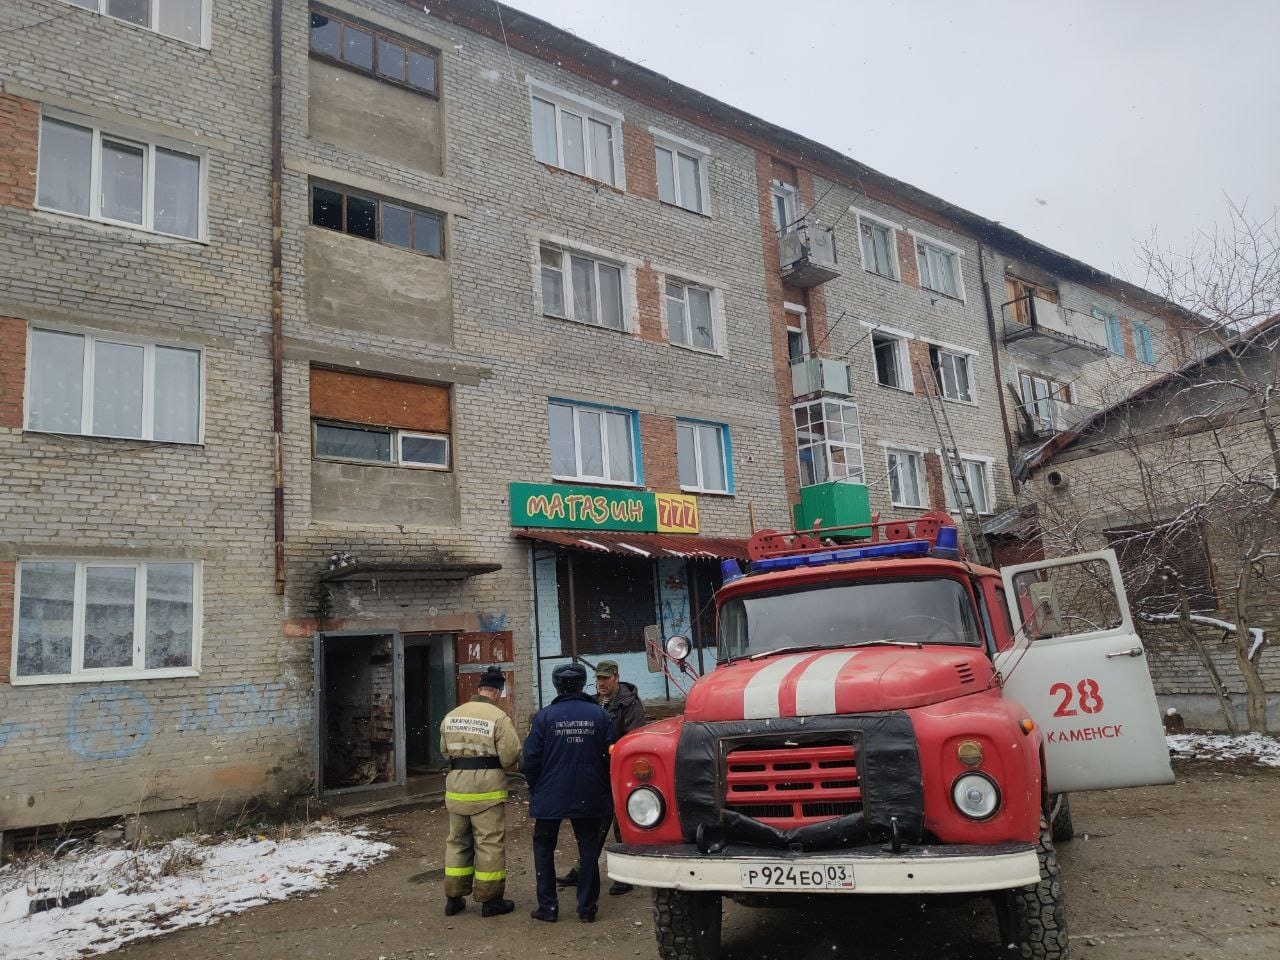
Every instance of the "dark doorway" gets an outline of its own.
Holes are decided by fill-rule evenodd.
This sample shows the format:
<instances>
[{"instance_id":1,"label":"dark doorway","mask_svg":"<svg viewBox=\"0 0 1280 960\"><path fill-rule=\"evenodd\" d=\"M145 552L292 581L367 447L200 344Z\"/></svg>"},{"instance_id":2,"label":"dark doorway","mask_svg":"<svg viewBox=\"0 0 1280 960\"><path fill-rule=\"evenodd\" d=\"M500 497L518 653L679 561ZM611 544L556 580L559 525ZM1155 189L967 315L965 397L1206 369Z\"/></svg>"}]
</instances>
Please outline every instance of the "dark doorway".
<instances>
[{"instance_id":1,"label":"dark doorway","mask_svg":"<svg viewBox=\"0 0 1280 960\"><path fill-rule=\"evenodd\" d=\"M323 694L320 717L321 768L323 789L333 790L393 782L395 778L395 684L393 636L326 636L322 644Z\"/></svg>"},{"instance_id":2,"label":"dark doorway","mask_svg":"<svg viewBox=\"0 0 1280 960\"><path fill-rule=\"evenodd\" d=\"M404 639L405 745L407 775L411 777L437 771L444 767L444 760L439 751L438 731L445 714L456 706L456 690L453 635L407 635Z\"/></svg>"}]
</instances>

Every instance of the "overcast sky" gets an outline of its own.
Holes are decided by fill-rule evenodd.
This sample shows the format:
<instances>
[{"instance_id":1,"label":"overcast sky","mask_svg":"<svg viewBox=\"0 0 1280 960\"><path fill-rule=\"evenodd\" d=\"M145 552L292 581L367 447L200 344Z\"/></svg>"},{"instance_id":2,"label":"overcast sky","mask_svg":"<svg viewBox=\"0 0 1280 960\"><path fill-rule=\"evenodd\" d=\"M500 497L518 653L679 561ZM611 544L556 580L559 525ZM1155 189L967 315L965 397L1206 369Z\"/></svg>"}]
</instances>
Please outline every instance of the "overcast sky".
<instances>
[{"instance_id":1,"label":"overcast sky","mask_svg":"<svg viewBox=\"0 0 1280 960\"><path fill-rule=\"evenodd\" d=\"M1263 215L1280 205L1280 0L789 0L506 0L517 7L725 102L841 150L861 162L1005 224L1047 245L1140 283L1134 245L1157 229L1163 240L1179 250L1225 215L1225 194Z\"/></svg>"}]
</instances>

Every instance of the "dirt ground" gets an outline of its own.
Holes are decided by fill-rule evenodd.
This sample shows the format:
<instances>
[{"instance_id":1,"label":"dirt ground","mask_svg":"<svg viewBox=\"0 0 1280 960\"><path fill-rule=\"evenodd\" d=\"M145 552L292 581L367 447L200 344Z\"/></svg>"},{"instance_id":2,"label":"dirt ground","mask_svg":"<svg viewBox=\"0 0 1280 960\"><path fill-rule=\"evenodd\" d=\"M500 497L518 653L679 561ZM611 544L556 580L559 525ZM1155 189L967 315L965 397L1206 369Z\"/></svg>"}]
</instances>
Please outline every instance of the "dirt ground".
<instances>
[{"instance_id":1,"label":"dirt ground","mask_svg":"<svg viewBox=\"0 0 1280 960\"><path fill-rule=\"evenodd\" d=\"M1077 839L1060 846L1073 956L1077 960L1239 960L1280 956L1280 769L1178 763L1178 784L1166 787L1076 795L1072 800ZM257 908L216 925L137 943L111 955L112 960L427 960L460 957L531 958L576 955L602 960L656 959L649 898L643 890L621 897L602 897L599 921L592 925L577 923L570 898L562 898L562 921L550 926L527 917L534 904L529 821L517 804L509 812L509 892L519 906L512 916L483 920L474 906L451 920L442 916L441 858L444 820L439 811L416 811L372 821L399 849L368 872L347 875L321 894ZM829 908L816 912L726 907L724 960L889 960L981 960L1002 955L994 916L984 900L956 903L832 896ZM572 843L566 823L562 832L561 863L567 863Z\"/></svg>"}]
</instances>

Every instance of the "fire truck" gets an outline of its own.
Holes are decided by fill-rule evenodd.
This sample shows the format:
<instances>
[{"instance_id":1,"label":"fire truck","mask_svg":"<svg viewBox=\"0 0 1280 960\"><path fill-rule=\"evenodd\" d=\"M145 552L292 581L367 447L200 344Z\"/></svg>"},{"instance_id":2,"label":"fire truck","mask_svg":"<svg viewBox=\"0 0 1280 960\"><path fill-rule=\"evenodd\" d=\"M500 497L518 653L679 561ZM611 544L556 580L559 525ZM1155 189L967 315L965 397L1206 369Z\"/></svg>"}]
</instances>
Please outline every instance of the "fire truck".
<instances>
[{"instance_id":1,"label":"fire truck","mask_svg":"<svg viewBox=\"0 0 1280 960\"><path fill-rule=\"evenodd\" d=\"M607 848L609 877L652 890L659 955L665 960L710 960L720 951L724 899L752 906L806 906L814 897L843 894L978 895L992 898L1003 942L1031 960L1060 960L1067 956L1067 920L1054 843L1070 837L1069 792L1173 782L1172 771L1144 649L1136 633L1112 550L994 569L968 563L949 514L930 513L911 521L864 524L851 540L848 528L753 535L746 572L726 560L724 584L717 594L717 665L689 688L683 715L635 730L615 746L610 769L622 841ZM664 651L676 663L689 657L689 639L673 636Z\"/></svg>"}]
</instances>

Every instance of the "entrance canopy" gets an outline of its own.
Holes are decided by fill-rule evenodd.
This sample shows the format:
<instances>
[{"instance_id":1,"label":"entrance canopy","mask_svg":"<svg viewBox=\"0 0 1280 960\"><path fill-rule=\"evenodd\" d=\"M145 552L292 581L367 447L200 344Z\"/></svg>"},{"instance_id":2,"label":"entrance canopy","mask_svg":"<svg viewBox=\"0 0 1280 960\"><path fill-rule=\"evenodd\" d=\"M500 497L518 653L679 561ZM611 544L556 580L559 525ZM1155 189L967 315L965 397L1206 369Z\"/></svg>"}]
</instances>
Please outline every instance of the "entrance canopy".
<instances>
[{"instance_id":1,"label":"entrance canopy","mask_svg":"<svg viewBox=\"0 0 1280 960\"><path fill-rule=\"evenodd\" d=\"M748 560L747 541L743 539L719 538L677 534L554 530L513 530L516 536L543 544L587 552L604 552L633 558L668 559L727 559Z\"/></svg>"},{"instance_id":2,"label":"entrance canopy","mask_svg":"<svg viewBox=\"0 0 1280 960\"><path fill-rule=\"evenodd\" d=\"M355 563L323 573L318 579L325 582L349 582L459 580L500 570L501 564L463 561L422 561L418 562L389 562Z\"/></svg>"}]
</instances>

